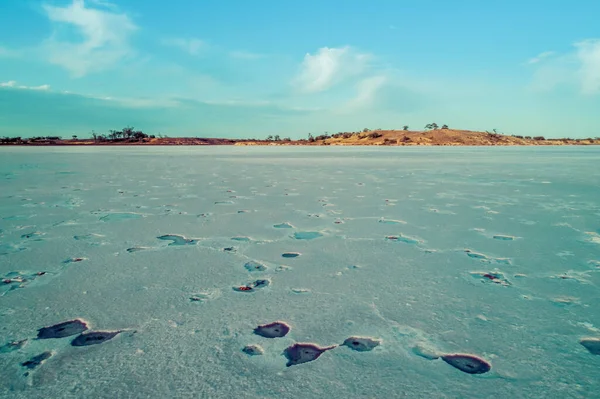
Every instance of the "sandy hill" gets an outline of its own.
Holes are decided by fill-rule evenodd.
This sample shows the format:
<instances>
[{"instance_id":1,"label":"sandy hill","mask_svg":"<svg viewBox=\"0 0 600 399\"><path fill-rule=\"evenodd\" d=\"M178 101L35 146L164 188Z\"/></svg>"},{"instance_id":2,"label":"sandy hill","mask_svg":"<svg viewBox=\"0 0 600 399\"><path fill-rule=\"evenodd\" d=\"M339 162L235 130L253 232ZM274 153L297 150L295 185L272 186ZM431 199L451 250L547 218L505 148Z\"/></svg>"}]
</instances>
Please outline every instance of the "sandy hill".
<instances>
[{"instance_id":1,"label":"sandy hill","mask_svg":"<svg viewBox=\"0 0 600 399\"><path fill-rule=\"evenodd\" d=\"M338 133L331 136L317 136L314 141L303 140L287 142L283 141L240 141L235 145L380 145L403 146L505 146L528 145L581 145L600 144L600 138L592 139L547 139L540 137L509 136L490 132L481 132L451 129L437 129L422 131L384 130Z\"/></svg>"}]
</instances>

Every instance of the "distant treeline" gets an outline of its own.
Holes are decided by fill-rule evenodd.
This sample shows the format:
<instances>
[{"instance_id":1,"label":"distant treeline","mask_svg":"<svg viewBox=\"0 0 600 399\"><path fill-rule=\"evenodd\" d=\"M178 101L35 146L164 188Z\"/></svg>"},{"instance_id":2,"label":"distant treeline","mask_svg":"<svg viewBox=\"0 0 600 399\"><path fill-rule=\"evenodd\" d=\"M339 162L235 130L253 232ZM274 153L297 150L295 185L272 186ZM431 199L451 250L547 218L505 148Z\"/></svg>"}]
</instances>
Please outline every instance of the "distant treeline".
<instances>
[{"instance_id":1,"label":"distant treeline","mask_svg":"<svg viewBox=\"0 0 600 399\"><path fill-rule=\"evenodd\" d=\"M143 142L155 138L155 135L149 135L139 130L136 130L132 127L126 127L120 130L111 130L106 134L98 134L92 131L91 135L94 142ZM66 140L71 141L78 141L78 136L74 135L69 139L64 139L60 136L40 136L28 138L16 137L4 137L0 138L0 144L13 144L17 145L30 144L56 144Z\"/></svg>"},{"instance_id":2,"label":"distant treeline","mask_svg":"<svg viewBox=\"0 0 600 399\"><path fill-rule=\"evenodd\" d=\"M4 137L0 138L0 144L18 144L39 143L53 143L61 140L61 136L41 136L29 138L23 138L19 136L17 137Z\"/></svg>"},{"instance_id":3,"label":"distant treeline","mask_svg":"<svg viewBox=\"0 0 600 399\"><path fill-rule=\"evenodd\" d=\"M108 134L98 134L92 131L92 137L94 141L103 142L109 141L112 142L125 142L148 141L144 139L152 139L156 136L146 134L139 130L137 131L132 127L126 127L121 130L110 130Z\"/></svg>"}]
</instances>

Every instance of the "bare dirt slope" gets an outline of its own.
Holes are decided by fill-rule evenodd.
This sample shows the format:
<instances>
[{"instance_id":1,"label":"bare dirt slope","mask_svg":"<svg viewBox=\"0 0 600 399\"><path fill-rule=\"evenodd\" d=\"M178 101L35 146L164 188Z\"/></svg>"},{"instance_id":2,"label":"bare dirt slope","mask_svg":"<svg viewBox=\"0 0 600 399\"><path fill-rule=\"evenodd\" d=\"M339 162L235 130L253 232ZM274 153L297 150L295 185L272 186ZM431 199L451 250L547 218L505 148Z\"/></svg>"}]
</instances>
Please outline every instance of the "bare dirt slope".
<instances>
[{"instance_id":1,"label":"bare dirt slope","mask_svg":"<svg viewBox=\"0 0 600 399\"><path fill-rule=\"evenodd\" d=\"M313 141L304 140L288 142L276 141L240 141L235 145L381 145L404 146L506 146L529 145L581 145L600 144L600 139L545 139L540 137L536 138L525 138L521 136L511 136L493 133L451 129L438 129L423 131L383 130L356 133L339 133L328 138L318 137Z\"/></svg>"}]
</instances>

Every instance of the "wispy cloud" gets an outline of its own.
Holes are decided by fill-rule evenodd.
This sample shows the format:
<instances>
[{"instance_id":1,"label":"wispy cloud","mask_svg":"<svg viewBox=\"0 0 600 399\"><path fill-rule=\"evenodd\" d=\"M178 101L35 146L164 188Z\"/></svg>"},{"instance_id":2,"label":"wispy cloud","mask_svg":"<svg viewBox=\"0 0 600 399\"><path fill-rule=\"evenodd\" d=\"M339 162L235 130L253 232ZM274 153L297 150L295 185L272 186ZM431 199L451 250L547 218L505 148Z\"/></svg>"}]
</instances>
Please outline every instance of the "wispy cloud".
<instances>
[{"instance_id":1,"label":"wispy cloud","mask_svg":"<svg viewBox=\"0 0 600 399\"><path fill-rule=\"evenodd\" d=\"M168 46L177 48L182 51L191 55L198 55L202 49L206 46L205 42L199 39L193 38L185 39L187 38L166 38L161 40L161 44Z\"/></svg>"},{"instance_id":2,"label":"wispy cloud","mask_svg":"<svg viewBox=\"0 0 600 399\"><path fill-rule=\"evenodd\" d=\"M0 82L0 87L7 88L23 89L30 90L49 90L50 86L46 84L38 86L32 86L18 85L16 81L12 80L10 81L4 82Z\"/></svg>"},{"instance_id":3,"label":"wispy cloud","mask_svg":"<svg viewBox=\"0 0 600 399\"><path fill-rule=\"evenodd\" d=\"M527 63L530 64L535 64L540 62L556 54L555 53L554 51L547 51L541 53L535 57L529 59Z\"/></svg>"},{"instance_id":4,"label":"wispy cloud","mask_svg":"<svg viewBox=\"0 0 600 399\"><path fill-rule=\"evenodd\" d=\"M333 48L324 47L318 50L316 54L306 54L300 68L300 71L293 81L294 86L301 92L308 93L316 93L325 91L342 82L350 78L360 75L366 68L370 55L360 53L349 47Z\"/></svg>"},{"instance_id":5,"label":"wispy cloud","mask_svg":"<svg viewBox=\"0 0 600 399\"><path fill-rule=\"evenodd\" d=\"M536 67L533 73L532 89L540 91L548 91L561 86L579 87L580 93L587 95L592 95L600 93L600 39L588 39L573 44L574 49L570 52L558 54L548 52L542 53L528 62Z\"/></svg>"},{"instance_id":6,"label":"wispy cloud","mask_svg":"<svg viewBox=\"0 0 600 399\"><path fill-rule=\"evenodd\" d=\"M133 52L129 44L129 39L131 35L137 28L127 14L116 12L112 4L95 0L95 4L105 9L100 9L87 6L84 0L74 0L69 6L59 7L48 5L43 6L47 16L54 26L54 32L43 44L43 49L51 63L58 65L68 70L75 77L81 77L91 73L102 71L114 67ZM73 26L84 39L77 41L72 37L61 35L61 26Z\"/></svg>"},{"instance_id":7,"label":"wispy cloud","mask_svg":"<svg viewBox=\"0 0 600 399\"><path fill-rule=\"evenodd\" d=\"M575 46L577 49L577 56L581 64L578 74L580 81L582 94L596 94L600 92L600 39L592 39L576 43Z\"/></svg>"},{"instance_id":8,"label":"wispy cloud","mask_svg":"<svg viewBox=\"0 0 600 399\"><path fill-rule=\"evenodd\" d=\"M349 101L344 108L345 110L350 111L361 108L365 108L373 105L378 91L386 82L388 80L386 76L381 75L379 76L375 76L364 79L356 85L356 96Z\"/></svg>"},{"instance_id":9,"label":"wispy cloud","mask_svg":"<svg viewBox=\"0 0 600 399\"><path fill-rule=\"evenodd\" d=\"M15 58L20 56L21 52L20 51L11 49L6 47L0 46L0 58Z\"/></svg>"},{"instance_id":10,"label":"wispy cloud","mask_svg":"<svg viewBox=\"0 0 600 399\"><path fill-rule=\"evenodd\" d=\"M265 55L246 51L231 51L229 54L230 57L238 59L251 60L260 59L265 57Z\"/></svg>"}]
</instances>

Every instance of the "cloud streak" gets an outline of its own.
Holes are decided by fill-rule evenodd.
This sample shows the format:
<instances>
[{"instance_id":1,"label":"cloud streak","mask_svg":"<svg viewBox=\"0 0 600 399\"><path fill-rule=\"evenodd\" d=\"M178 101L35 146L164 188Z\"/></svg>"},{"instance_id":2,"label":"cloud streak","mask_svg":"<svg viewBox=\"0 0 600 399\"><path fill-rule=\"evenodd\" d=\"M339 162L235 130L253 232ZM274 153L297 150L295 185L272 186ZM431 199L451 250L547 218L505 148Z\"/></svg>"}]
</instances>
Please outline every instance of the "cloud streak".
<instances>
[{"instance_id":1,"label":"cloud streak","mask_svg":"<svg viewBox=\"0 0 600 399\"><path fill-rule=\"evenodd\" d=\"M580 82L582 94L596 94L600 93L600 39L590 39L575 44L577 51L577 56L580 63L580 67L578 71L578 75Z\"/></svg>"},{"instance_id":2,"label":"cloud streak","mask_svg":"<svg viewBox=\"0 0 600 399\"><path fill-rule=\"evenodd\" d=\"M129 37L138 29L127 14L115 12L114 8L106 9L108 3L102 2L104 10L87 6L84 0L74 0L70 5L63 7L44 5L43 9L54 28L52 35L42 43L42 48L49 62L67 69L73 77L80 77L109 69L119 64L134 52L129 44ZM68 35L62 35L64 27L72 27L81 35L82 40L77 41Z\"/></svg>"},{"instance_id":3,"label":"cloud streak","mask_svg":"<svg viewBox=\"0 0 600 399\"><path fill-rule=\"evenodd\" d=\"M190 55L198 55L201 51L206 45L202 40L194 38L188 38L190 39L182 38L166 38L161 40L161 44L172 47L176 48Z\"/></svg>"},{"instance_id":4,"label":"cloud streak","mask_svg":"<svg viewBox=\"0 0 600 399\"><path fill-rule=\"evenodd\" d=\"M562 54L557 54L553 52L542 53L528 62L534 65L532 88L537 91L549 91L561 87L579 88L579 92L584 95L595 95L600 93L600 39L588 39L573 44L573 50Z\"/></svg>"},{"instance_id":5,"label":"cloud streak","mask_svg":"<svg viewBox=\"0 0 600 399\"><path fill-rule=\"evenodd\" d=\"M527 63L530 64L536 64L556 54L552 51L547 51L541 53L535 57L529 59Z\"/></svg>"},{"instance_id":6,"label":"cloud streak","mask_svg":"<svg viewBox=\"0 0 600 399\"><path fill-rule=\"evenodd\" d=\"M0 82L0 87L5 88L23 89L28 90L42 90L42 91L51 89L50 88L50 86L46 84L38 86L33 86L17 85L17 82L13 80L5 82Z\"/></svg>"},{"instance_id":7,"label":"cloud streak","mask_svg":"<svg viewBox=\"0 0 600 399\"><path fill-rule=\"evenodd\" d=\"M231 51L228 55L232 58L247 60L253 60L260 59L265 57L265 55L246 51Z\"/></svg>"}]
</instances>

